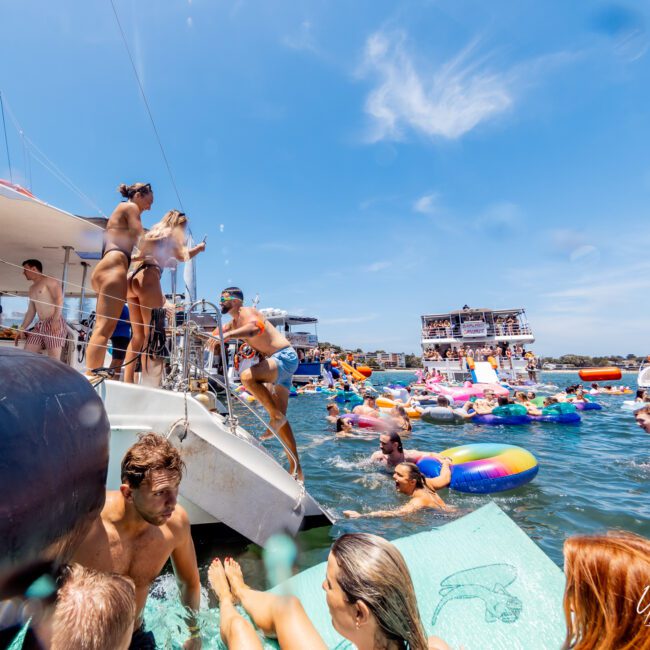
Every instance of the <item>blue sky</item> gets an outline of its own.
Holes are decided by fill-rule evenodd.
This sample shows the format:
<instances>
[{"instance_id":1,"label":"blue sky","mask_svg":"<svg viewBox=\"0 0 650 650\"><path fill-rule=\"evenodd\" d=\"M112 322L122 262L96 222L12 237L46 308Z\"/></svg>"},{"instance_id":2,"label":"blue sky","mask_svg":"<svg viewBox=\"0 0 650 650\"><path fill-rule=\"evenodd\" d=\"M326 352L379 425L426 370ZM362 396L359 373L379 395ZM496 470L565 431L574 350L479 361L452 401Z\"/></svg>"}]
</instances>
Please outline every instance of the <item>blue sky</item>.
<instances>
[{"instance_id":1,"label":"blue sky","mask_svg":"<svg viewBox=\"0 0 650 650\"><path fill-rule=\"evenodd\" d=\"M213 298L224 285L239 284L251 298L259 292L262 304L320 316L320 338L363 349L419 350L419 314L459 308L464 304L500 308L526 306L540 353L647 353L650 230L647 225L650 196L650 97L649 10L640 3L429 0L417 2L268 2L185 0L158 2L114 0L197 240L208 234L208 249L198 260L199 293ZM151 181L157 197L144 221L148 226L177 203L109 3L51 2L2 2L2 66L0 87L25 134L107 215L117 202L119 182ZM32 191L45 200L77 214L94 215L97 210L31 160ZM21 143L8 115L14 178L28 186ZM4 149L0 154L0 177L9 177Z\"/></svg>"}]
</instances>

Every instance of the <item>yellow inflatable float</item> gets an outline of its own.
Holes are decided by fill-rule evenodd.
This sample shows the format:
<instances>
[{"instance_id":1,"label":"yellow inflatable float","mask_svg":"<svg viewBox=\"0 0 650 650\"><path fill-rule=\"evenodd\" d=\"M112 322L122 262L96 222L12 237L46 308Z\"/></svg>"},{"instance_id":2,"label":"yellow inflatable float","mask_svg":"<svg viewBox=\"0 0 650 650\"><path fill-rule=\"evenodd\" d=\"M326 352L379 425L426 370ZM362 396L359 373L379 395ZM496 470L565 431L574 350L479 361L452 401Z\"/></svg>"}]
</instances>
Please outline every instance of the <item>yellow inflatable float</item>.
<instances>
[{"instance_id":1,"label":"yellow inflatable float","mask_svg":"<svg viewBox=\"0 0 650 650\"><path fill-rule=\"evenodd\" d=\"M418 419L421 417L421 413L414 409L409 407L405 407L404 405L384 397L380 397L376 399L377 406L382 410L386 412L398 405L405 408L407 415L412 419Z\"/></svg>"}]
</instances>

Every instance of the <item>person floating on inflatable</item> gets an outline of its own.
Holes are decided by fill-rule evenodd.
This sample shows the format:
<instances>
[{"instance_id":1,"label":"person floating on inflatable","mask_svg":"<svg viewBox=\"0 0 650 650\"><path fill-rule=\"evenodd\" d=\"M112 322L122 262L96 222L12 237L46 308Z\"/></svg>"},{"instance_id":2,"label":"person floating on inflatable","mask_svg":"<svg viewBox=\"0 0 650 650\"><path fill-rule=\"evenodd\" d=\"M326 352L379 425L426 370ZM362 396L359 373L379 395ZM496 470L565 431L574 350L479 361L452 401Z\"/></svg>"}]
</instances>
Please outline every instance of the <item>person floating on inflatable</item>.
<instances>
[{"instance_id":1,"label":"person floating on inflatable","mask_svg":"<svg viewBox=\"0 0 650 650\"><path fill-rule=\"evenodd\" d=\"M223 327L224 341L231 339L241 339L264 357L258 363L243 371L240 376L243 385L264 407L270 416L269 429L278 435L291 452L288 456L291 473L295 472L299 480L303 479L294 435L286 416L289 396L293 375L299 364L297 355L290 343L257 309L243 306L243 291L236 287L229 287L222 291L220 300L222 313L232 315L232 321ZM215 350L218 342L218 328L211 333L213 337L208 343L208 349Z\"/></svg>"},{"instance_id":2,"label":"person floating on inflatable","mask_svg":"<svg viewBox=\"0 0 650 650\"><path fill-rule=\"evenodd\" d=\"M380 436L380 451L374 452L370 460L374 462L379 462L384 464L389 469L395 467L401 463L416 463L424 457L431 457L439 461L442 465L439 476L428 480L428 485L433 489L440 489L449 485L451 481L450 459L433 452L425 452L414 450L404 450L401 438L399 434L395 432L383 433Z\"/></svg>"},{"instance_id":3,"label":"person floating on inflatable","mask_svg":"<svg viewBox=\"0 0 650 650\"><path fill-rule=\"evenodd\" d=\"M415 463L404 462L397 465L393 474L396 490L400 493L410 497L410 501L396 510L379 510L366 513L361 513L352 510L344 511L344 515L349 518L370 517L390 517L406 515L422 509L429 508L446 511L454 511L453 507L446 505L436 492L435 488L431 487L431 479L426 478Z\"/></svg>"}]
</instances>

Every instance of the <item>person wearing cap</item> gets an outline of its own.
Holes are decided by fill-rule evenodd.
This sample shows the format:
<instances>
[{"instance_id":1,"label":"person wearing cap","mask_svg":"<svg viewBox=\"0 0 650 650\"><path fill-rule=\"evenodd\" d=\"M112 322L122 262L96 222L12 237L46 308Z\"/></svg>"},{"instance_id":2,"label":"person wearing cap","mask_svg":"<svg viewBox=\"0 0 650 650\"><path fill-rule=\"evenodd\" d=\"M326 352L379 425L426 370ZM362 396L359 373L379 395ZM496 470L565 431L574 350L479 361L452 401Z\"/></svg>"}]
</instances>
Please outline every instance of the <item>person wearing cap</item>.
<instances>
[{"instance_id":1,"label":"person wearing cap","mask_svg":"<svg viewBox=\"0 0 650 650\"><path fill-rule=\"evenodd\" d=\"M287 454L291 473L295 473L301 481L303 477L294 436L286 415L293 375L299 364L296 352L286 337L271 324L260 311L252 307L243 307L244 295L239 287L229 287L222 291L220 301L222 314L229 314L233 319L223 327L224 340L243 340L260 355L260 362L240 372L240 379L245 388L259 401L269 414L270 420L268 427L272 433L277 434L288 450ZM219 332L217 327L212 333L212 337L208 343L208 348L214 351L219 342Z\"/></svg>"}]
</instances>

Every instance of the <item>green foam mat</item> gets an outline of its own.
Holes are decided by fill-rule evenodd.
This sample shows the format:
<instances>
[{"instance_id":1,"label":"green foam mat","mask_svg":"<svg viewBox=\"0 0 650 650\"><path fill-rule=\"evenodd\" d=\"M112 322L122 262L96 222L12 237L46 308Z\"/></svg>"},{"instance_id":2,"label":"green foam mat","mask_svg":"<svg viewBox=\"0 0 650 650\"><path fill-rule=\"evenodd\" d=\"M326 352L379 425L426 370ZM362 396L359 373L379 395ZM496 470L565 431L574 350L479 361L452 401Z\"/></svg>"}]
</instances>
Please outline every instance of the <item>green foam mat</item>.
<instances>
[{"instance_id":1,"label":"green foam mat","mask_svg":"<svg viewBox=\"0 0 650 650\"><path fill-rule=\"evenodd\" d=\"M427 633L440 637L454 648L499 650L560 648L566 636L562 603L565 582L563 573L523 531L493 502L444 526L393 541L404 556L411 573L423 622ZM326 570L326 563L322 563L297 575L271 591L277 593L292 593L300 599L308 615L329 647L339 649L354 647L333 629L322 586Z\"/></svg>"}]
</instances>

